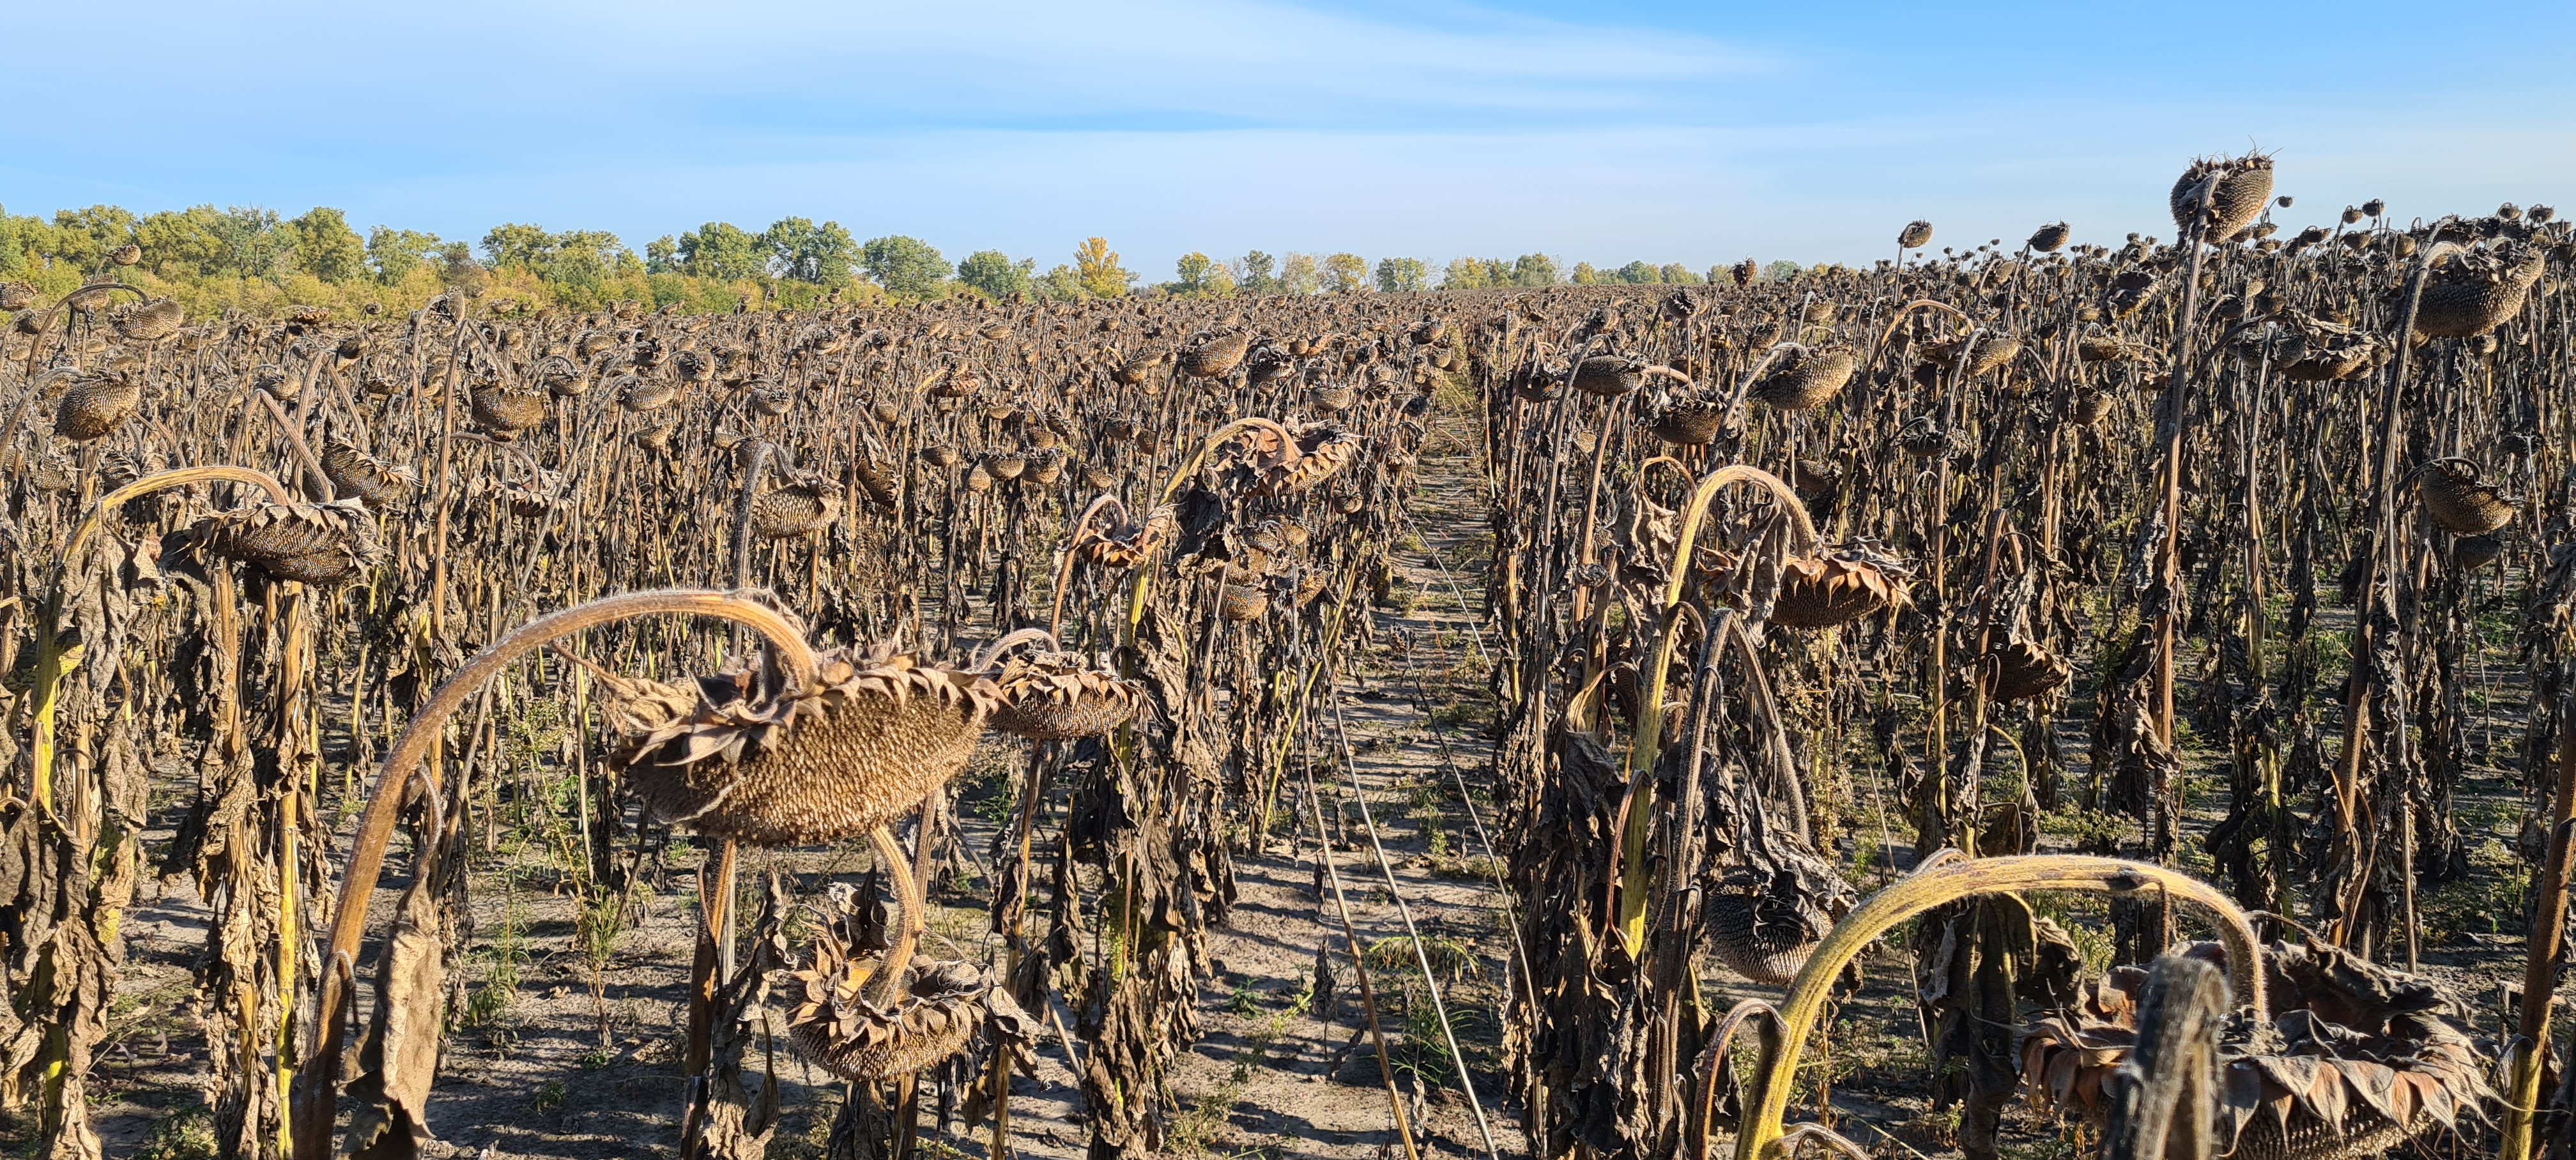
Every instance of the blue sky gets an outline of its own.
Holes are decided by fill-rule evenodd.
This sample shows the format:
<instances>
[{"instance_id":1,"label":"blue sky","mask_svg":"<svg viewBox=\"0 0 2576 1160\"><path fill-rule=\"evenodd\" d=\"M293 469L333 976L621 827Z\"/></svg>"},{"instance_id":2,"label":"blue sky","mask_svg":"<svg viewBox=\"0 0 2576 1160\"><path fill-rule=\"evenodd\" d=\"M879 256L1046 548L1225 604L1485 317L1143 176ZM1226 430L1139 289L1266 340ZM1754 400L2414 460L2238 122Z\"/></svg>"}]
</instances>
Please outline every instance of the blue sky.
<instances>
[{"instance_id":1,"label":"blue sky","mask_svg":"<svg viewBox=\"0 0 2576 1160\"><path fill-rule=\"evenodd\" d=\"M146 211L199 203L342 207L361 229L380 222L474 239L500 221L614 230L632 246L715 219L756 229L786 214L838 220L861 236L914 233L955 257L990 246L1052 266L1093 233L1155 277L1187 250L1506 256L1535 251L1596 263L1864 260L1885 255L1904 220L1932 218L1940 245L2020 238L2040 223L2065 218L2083 241L2170 230L2162 197L2188 157L2255 146L2274 151L2295 226L2376 195L2402 217L2576 200L2575 4L2033 4L1762 3L1151 0L1139 3L697 4L460 0L445 5L144 3L15 6L0 77L15 109L0 120L0 205L18 214L104 201Z\"/></svg>"}]
</instances>

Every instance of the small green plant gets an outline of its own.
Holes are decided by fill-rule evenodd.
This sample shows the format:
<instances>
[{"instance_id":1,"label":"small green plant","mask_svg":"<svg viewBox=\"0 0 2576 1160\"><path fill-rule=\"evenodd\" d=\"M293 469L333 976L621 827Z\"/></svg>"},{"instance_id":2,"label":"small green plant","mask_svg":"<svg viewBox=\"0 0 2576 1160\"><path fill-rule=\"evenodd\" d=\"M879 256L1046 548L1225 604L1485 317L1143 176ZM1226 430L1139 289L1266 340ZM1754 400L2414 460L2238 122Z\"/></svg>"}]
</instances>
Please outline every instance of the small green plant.
<instances>
[{"instance_id":1,"label":"small green plant","mask_svg":"<svg viewBox=\"0 0 2576 1160\"><path fill-rule=\"evenodd\" d=\"M520 968L529 960L524 938L528 919L527 905L514 887L505 880L505 900L501 918L491 942L481 956L483 983L468 998L458 1020L463 1026L497 1031L502 1015L514 1001L521 980Z\"/></svg>"},{"instance_id":2,"label":"small green plant","mask_svg":"<svg viewBox=\"0 0 2576 1160\"><path fill-rule=\"evenodd\" d=\"M2073 942L2080 953L2087 974L2097 974L2107 970L2113 965L2116 949L2105 914L2097 905L2078 910L2079 905L2064 896L2042 896L2032 898L2032 909L2037 916L2055 921Z\"/></svg>"},{"instance_id":3,"label":"small green plant","mask_svg":"<svg viewBox=\"0 0 2576 1160\"><path fill-rule=\"evenodd\" d=\"M1853 854L1849 876L1855 882L1874 881L1873 875L1882 858L1883 849L1879 837L1874 833L1865 833L1858 836L1853 843Z\"/></svg>"},{"instance_id":4,"label":"small green plant","mask_svg":"<svg viewBox=\"0 0 2576 1160\"><path fill-rule=\"evenodd\" d=\"M788 1125L772 1140L769 1155L780 1160L826 1160L833 1155L833 1130L837 1122L841 1095L837 1088L826 1087L819 1097L805 1105L802 1110L789 1112Z\"/></svg>"},{"instance_id":5,"label":"small green plant","mask_svg":"<svg viewBox=\"0 0 2576 1160\"><path fill-rule=\"evenodd\" d=\"M2318 628L2311 635L2318 671L2339 672L2348 670L2351 658L2349 630L2340 629Z\"/></svg>"},{"instance_id":6,"label":"small green plant","mask_svg":"<svg viewBox=\"0 0 2576 1160\"><path fill-rule=\"evenodd\" d=\"M1412 815L1426 844L1427 856L1434 866L1445 865L1454 859L1454 850L1438 785L1428 781L1417 781L1412 786Z\"/></svg>"},{"instance_id":7,"label":"small green plant","mask_svg":"<svg viewBox=\"0 0 2576 1160\"><path fill-rule=\"evenodd\" d=\"M1313 980L1309 975L1304 986L1248 1036L1244 1047L1237 1055L1229 1078L1174 1120L1168 1138L1171 1153L1184 1156L1207 1155L1217 1130L1226 1123L1256 1069L1295 1022L1305 1017L1313 1002ZM1237 988L1236 1002L1246 1002L1248 988ZM1248 1016L1254 1011L1237 1011Z\"/></svg>"},{"instance_id":8,"label":"small green plant","mask_svg":"<svg viewBox=\"0 0 2576 1160\"><path fill-rule=\"evenodd\" d=\"M1432 935L1423 939L1422 956L1427 958L1446 984L1454 984L1462 979L1482 979L1485 968L1471 947L1455 939ZM1420 968L1410 936L1395 935L1370 943L1366 950L1366 961L1371 971L1407 973L1419 978Z\"/></svg>"},{"instance_id":9,"label":"small green plant","mask_svg":"<svg viewBox=\"0 0 2576 1160\"><path fill-rule=\"evenodd\" d=\"M1430 720L1435 727L1448 729L1472 731L1482 727L1489 718L1488 706L1472 701L1454 701L1432 709Z\"/></svg>"},{"instance_id":10,"label":"small green plant","mask_svg":"<svg viewBox=\"0 0 2576 1160\"><path fill-rule=\"evenodd\" d=\"M182 1110L159 1119L132 1156L134 1160L211 1160L219 1154L220 1146L209 1111L198 1106Z\"/></svg>"},{"instance_id":11,"label":"small green plant","mask_svg":"<svg viewBox=\"0 0 2576 1160\"><path fill-rule=\"evenodd\" d=\"M605 994L605 973L628 928L629 906L624 896L585 884L576 900L575 930L577 948L585 968L599 1026L602 1055L610 1040L609 1012Z\"/></svg>"},{"instance_id":12,"label":"small green plant","mask_svg":"<svg viewBox=\"0 0 2576 1160\"><path fill-rule=\"evenodd\" d=\"M2039 826L2043 832L2068 838L2081 848L2102 848L2116 842L2127 829L2122 819L2105 811L2070 806L2042 816Z\"/></svg>"},{"instance_id":13,"label":"small green plant","mask_svg":"<svg viewBox=\"0 0 2576 1160\"><path fill-rule=\"evenodd\" d=\"M568 1097L568 1091L565 1085L559 1081L549 1081L544 1084L531 1102L531 1110L540 1115L550 1113L562 1107Z\"/></svg>"}]
</instances>

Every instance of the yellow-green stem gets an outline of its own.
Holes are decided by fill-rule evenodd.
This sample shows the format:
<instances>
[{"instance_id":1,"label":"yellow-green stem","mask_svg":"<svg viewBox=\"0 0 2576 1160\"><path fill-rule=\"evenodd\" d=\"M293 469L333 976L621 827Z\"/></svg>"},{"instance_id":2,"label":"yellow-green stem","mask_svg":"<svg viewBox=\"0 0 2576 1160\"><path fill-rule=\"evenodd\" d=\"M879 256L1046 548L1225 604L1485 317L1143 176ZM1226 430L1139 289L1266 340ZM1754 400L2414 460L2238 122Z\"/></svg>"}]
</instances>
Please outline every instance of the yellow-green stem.
<instances>
[{"instance_id":1,"label":"yellow-green stem","mask_svg":"<svg viewBox=\"0 0 2576 1160\"><path fill-rule=\"evenodd\" d=\"M1651 773L1660 755L1667 677L1683 620L1677 613L1690 573L1697 532L1718 492L1729 484L1751 483L1767 489L1795 520L1798 551L1812 551L1820 541L1811 518L1791 487L1776 477L1750 465L1735 464L1717 469L1701 480L1682 515L1661 609L1663 622L1628 756L1629 792L1624 812L1617 927L1632 951L1643 944L1646 902L1645 857L1655 796Z\"/></svg>"},{"instance_id":2,"label":"yellow-green stem","mask_svg":"<svg viewBox=\"0 0 2576 1160\"><path fill-rule=\"evenodd\" d=\"M1975 895L2052 890L2102 892L2135 895L2158 889L2210 912L2226 947L2233 994L2244 997L2258 1019L2266 1016L2263 962L2249 918L2223 892L2175 870L2140 862L2080 855L2030 855L1967 859L1950 850L1928 858L1922 869L1872 895L1833 928L1793 980L1781 1009L1782 1030L1777 1053L1768 1051L1755 1078L1760 1094L1752 1102L1737 1141L1736 1160L1778 1160L1784 1119L1805 1040L1826 1005L1835 980L1861 951L1892 928L1925 912Z\"/></svg>"},{"instance_id":3,"label":"yellow-green stem","mask_svg":"<svg viewBox=\"0 0 2576 1160\"><path fill-rule=\"evenodd\" d=\"M260 485L276 502L291 503L292 497L276 479L252 469L228 466L205 466L170 470L147 476L103 496L76 526L56 564L47 597L38 614L38 653L32 705L33 759L32 795L45 815L52 812L52 781L57 749L55 716L62 682L82 659L83 645L66 646L61 642L60 622L64 598L62 586L108 514L131 500L156 491L200 483L231 481Z\"/></svg>"}]
</instances>

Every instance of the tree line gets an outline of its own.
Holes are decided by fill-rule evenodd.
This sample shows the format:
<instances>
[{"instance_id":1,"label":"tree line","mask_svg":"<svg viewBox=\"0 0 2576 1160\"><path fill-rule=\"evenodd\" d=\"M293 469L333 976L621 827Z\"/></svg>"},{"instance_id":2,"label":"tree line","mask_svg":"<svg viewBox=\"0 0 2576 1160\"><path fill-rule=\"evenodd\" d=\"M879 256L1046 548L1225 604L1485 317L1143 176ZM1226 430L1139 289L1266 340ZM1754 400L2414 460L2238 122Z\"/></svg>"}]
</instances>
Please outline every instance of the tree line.
<instances>
[{"instance_id":1,"label":"tree line","mask_svg":"<svg viewBox=\"0 0 2576 1160\"><path fill-rule=\"evenodd\" d=\"M536 305L585 310L628 299L693 310L806 307L823 302L913 302L967 292L997 299L1021 295L1060 301L1148 292L1187 297L1413 291L1573 284L1732 282L1724 266L1699 274L1678 263L1631 262L1608 271L1580 261L1567 272L1553 256L1533 253L1510 259L1455 258L1437 272L1422 258L1384 257L1372 265L1355 253L1273 255L1257 250L1228 261L1193 252L1180 257L1171 280L1148 283L1099 237L1086 238L1065 261L1040 272L1036 260L985 248L953 262L922 238L893 234L862 241L838 222L789 216L755 232L723 221L656 238L637 253L613 233L506 222L472 241L376 224L362 236L338 208L317 207L291 219L268 207L207 205L143 214L108 204L56 211L50 218L0 212L0 280L28 282L49 297L68 291L129 243L144 255L127 279L177 299L196 317L232 310L266 312L291 303L354 308L369 302L411 310L460 280ZM1774 262L1765 275L1793 276L1795 264Z\"/></svg>"}]
</instances>

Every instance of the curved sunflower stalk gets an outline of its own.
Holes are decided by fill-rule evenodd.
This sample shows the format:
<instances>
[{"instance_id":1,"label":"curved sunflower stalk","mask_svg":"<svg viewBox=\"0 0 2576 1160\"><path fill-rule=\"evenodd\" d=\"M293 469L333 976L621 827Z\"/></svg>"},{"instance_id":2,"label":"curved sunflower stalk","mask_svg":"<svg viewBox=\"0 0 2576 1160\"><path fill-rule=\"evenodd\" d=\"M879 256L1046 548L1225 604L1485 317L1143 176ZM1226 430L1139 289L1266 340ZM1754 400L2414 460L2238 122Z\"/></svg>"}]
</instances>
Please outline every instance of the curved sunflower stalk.
<instances>
[{"instance_id":1,"label":"curved sunflower stalk","mask_svg":"<svg viewBox=\"0 0 2576 1160\"><path fill-rule=\"evenodd\" d=\"M2078 855L2029 855L1973 859L1945 850L1926 860L1915 872L1868 897L1835 927L1795 977L1780 1008L1782 1029L1777 1043L1766 1043L1747 1119L1737 1138L1736 1160L1773 1160L1785 1154L1784 1120L1806 1041L1814 1031L1838 977L1865 948L1899 924L1939 908L1981 895L2083 890L2137 898L2156 891L2206 911L2217 926L2226 950L2231 988L2259 1020L2268 1012L2263 954L2248 917L2222 891L2179 872L2145 863Z\"/></svg>"},{"instance_id":2,"label":"curved sunflower stalk","mask_svg":"<svg viewBox=\"0 0 2576 1160\"><path fill-rule=\"evenodd\" d=\"M338 1101L343 1033L370 900L395 827L415 784L435 795L445 792L436 762L422 764L441 748L445 723L483 684L515 661L564 637L620 621L654 615L708 616L748 626L767 639L786 689L804 690L816 687L821 665L796 624L769 606L740 596L709 591L667 590L601 598L527 623L475 656L433 692L424 708L412 718L383 764L360 818L344 866L325 955L315 1022L304 1058L310 1062L294 1082L292 1149L298 1160L329 1160ZM432 1020L385 1026L370 1050L386 1056L421 1056L421 1038L434 1045L441 1032ZM375 1113L384 1122L403 1115L412 1125L426 1122L419 1107L399 1107Z\"/></svg>"},{"instance_id":3,"label":"curved sunflower stalk","mask_svg":"<svg viewBox=\"0 0 2576 1160\"><path fill-rule=\"evenodd\" d=\"M83 660L83 645L65 640L60 633L65 598L64 581L71 576L107 517L129 502L158 491L204 483L233 482L257 485L277 504L292 503L292 495L275 479L253 469L225 466L208 466L159 472L115 490L100 499L73 530L54 569L52 582L37 617L38 654L32 698L34 799L39 809L51 813L57 698L64 677Z\"/></svg>"},{"instance_id":4,"label":"curved sunflower stalk","mask_svg":"<svg viewBox=\"0 0 2576 1160\"><path fill-rule=\"evenodd\" d=\"M277 482L247 468L209 467L157 473L110 492L89 509L63 545L34 619L38 646L29 696L32 771L28 797L0 815L0 836L26 864L18 880L39 896L10 899L27 928L13 938L7 970L22 1022L13 1023L10 1052L25 1064L6 1078L13 1100L32 1090L38 1102L38 1130L56 1155L96 1156L101 1146L88 1123L86 1090L93 1050L108 1031L105 1012L122 955L121 922L135 879L142 819L140 763L134 741L137 707L131 698L101 722L77 712L68 753L58 732L70 676L87 664L99 678L79 687L104 693L124 661L120 647L123 598L105 578L77 639L65 629L91 543L110 514L134 499L168 488L221 481L252 483L283 496ZM77 897L40 897L79 885Z\"/></svg>"},{"instance_id":5,"label":"curved sunflower stalk","mask_svg":"<svg viewBox=\"0 0 2576 1160\"><path fill-rule=\"evenodd\" d=\"M1724 1016L1696 1060L1694 1071L1698 1078L1688 1119L1689 1131L1684 1143L1694 1160L1709 1160L1717 1127L1741 1125L1741 1082L1734 1065L1733 1053L1736 1037L1748 1023L1754 1026L1764 1056L1777 1052L1782 1027L1778 1011L1765 1001L1750 999L1741 1001Z\"/></svg>"},{"instance_id":6,"label":"curved sunflower stalk","mask_svg":"<svg viewBox=\"0 0 2576 1160\"><path fill-rule=\"evenodd\" d=\"M59 881L91 883L79 905L81 934L54 923L49 936L16 943L51 960L26 980L30 1028L44 1035L35 1051L45 1131L63 1149L96 1151L76 1106L93 1044L105 1029L96 1006L112 988L122 912L131 891L141 816L130 786L136 706L130 700L111 720L102 755L88 719L76 720L70 778L64 777L57 731L66 679L86 661L100 673L99 688L121 665L115 595L102 591L98 627L74 642L63 623L92 541L110 515L132 501L170 488L217 482L254 484L276 500L289 498L283 486L261 472L221 466L160 471L117 488L91 507L66 540L36 618L39 646L31 700L33 743L32 811L10 824L30 827L31 859L63 858ZM236 1097L262 1087L257 1064L264 1043L275 1048L275 1080L282 1086L290 1068L299 881L303 873L300 763L309 715L310 633L303 596L291 591L264 607L263 625L281 641L275 703L259 707L260 773L223 760L231 785L246 786L251 778L280 791L236 812L218 869L199 868L202 883L229 908L273 901L243 927L225 922L210 930L212 971L233 976L214 1038L234 1037L243 1051L222 1056L223 1090ZM210 635L237 633L228 580L206 588ZM218 1098L224 1119L247 1138L257 1137L253 1099ZM247 752L235 714L212 745L237 759ZM228 703L238 689L218 689L216 699ZM227 878L219 891L209 874Z\"/></svg>"},{"instance_id":7,"label":"curved sunflower stalk","mask_svg":"<svg viewBox=\"0 0 2576 1160\"><path fill-rule=\"evenodd\" d=\"M297 470L289 473L290 478L299 478L308 493L327 503L337 498L336 487L321 461L304 438L301 406L311 402L313 392L308 387L294 393L300 404L297 415L290 416L271 385L258 385L249 392L229 452L229 458L240 461L249 455L254 415L264 411L275 424Z\"/></svg>"},{"instance_id":8,"label":"curved sunflower stalk","mask_svg":"<svg viewBox=\"0 0 2576 1160\"><path fill-rule=\"evenodd\" d=\"M1105 493L1094 499L1068 529L1061 548L1047 631L1051 638L1061 633L1063 608L1078 560L1086 558L1106 567L1134 567L1147 562L1177 533L1177 517L1171 504L1158 505L1141 524L1131 519L1125 504L1115 494Z\"/></svg>"},{"instance_id":9,"label":"curved sunflower stalk","mask_svg":"<svg viewBox=\"0 0 2576 1160\"><path fill-rule=\"evenodd\" d=\"M1632 954L1643 947L1647 911L1646 850L1656 799L1653 775L1664 741L1668 678L1684 627L1696 617L1684 614L1683 596L1691 574L1698 529L1720 489L1744 483L1768 491L1793 523L1796 550L1810 552L1820 539L1794 491L1776 477L1747 465L1732 465L1716 470L1700 481L1683 513L1659 608L1655 642L1640 683L1644 690L1626 760L1628 788L1620 806L1621 824L1614 837L1612 863L1617 866L1618 896L1613 929Z\"/></svg>"},{"instance_id":10,"label":"curved sunflower stalk","mask_svg":"<svg viewBox=\"0 0 2576 1160\"><path fill-rule=\"evenodd\" d=\"M704 873L700 969L686 1069L702 1079L682 1127L691 1148L741 1122L722 1074L705 1070L722 1062L728 1024L723 1014L744 972L704 969L726 925L734 847L810 843L867 834L875 843L903 905L904 927L876 985L886 997L903 985L924 909L906 858L886 828L961 769L1001 696L988 676L926 664L891 649L814 651L799 624L760 600L709 591L661 590L598 600L531 621L470 660L431 697L387 758L353 843L330 947L338 971L326 972L319 1012L335 1020L346 1010L346 988L365 920L365 903L414 769L434 749L443 722L488 680L519 658L577 632L647 615L700 615L725 620L759 632L769 645L760 662L681 685L600 675L616 696L605 715L615 737L608 762L643 800L649 818L683 826L722 843ZM316 1077L298 1095L297 1149L328 1149L334 1092L330 1080ZM435 1027L384 1027L371 1051L379 1058L417 1054L400 1036L436 1035ZM328 1029L312 1054L324 1077L332 1074L342 1044ZM369 1124L421 1123L417 1107L384 1107L369 1114ZM425 785L439 789L435 768L420 770Z\"/></svg>"}]
</instances>

